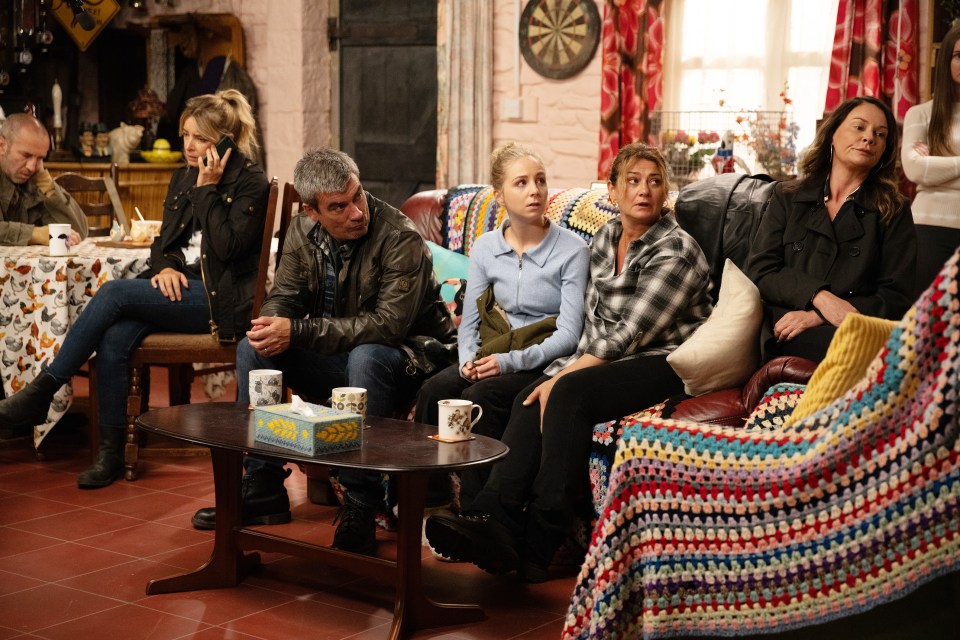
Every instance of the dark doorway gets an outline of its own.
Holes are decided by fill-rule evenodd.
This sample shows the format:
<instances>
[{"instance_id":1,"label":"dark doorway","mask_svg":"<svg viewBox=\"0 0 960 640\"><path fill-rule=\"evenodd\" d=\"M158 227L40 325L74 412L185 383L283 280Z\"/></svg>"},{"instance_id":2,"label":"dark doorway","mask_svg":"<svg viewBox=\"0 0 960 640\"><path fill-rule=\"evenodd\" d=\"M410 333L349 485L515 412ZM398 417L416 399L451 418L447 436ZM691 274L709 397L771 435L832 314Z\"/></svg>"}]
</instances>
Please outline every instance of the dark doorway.
<instances>
[{"instance_id":1,"label":"dark doorway","mask_svg":"<svg viewBox=\"0 0 960 640\"><path fill-rule=\"evenodd\" d=\"M340 47L340 147L357 161L364 187L376 196L397 207L412 193L435 187L437 131L437 59L436 52L437 0L341 0L339 25L331 24L331 43Z\"/></svg>"}]
</instances>

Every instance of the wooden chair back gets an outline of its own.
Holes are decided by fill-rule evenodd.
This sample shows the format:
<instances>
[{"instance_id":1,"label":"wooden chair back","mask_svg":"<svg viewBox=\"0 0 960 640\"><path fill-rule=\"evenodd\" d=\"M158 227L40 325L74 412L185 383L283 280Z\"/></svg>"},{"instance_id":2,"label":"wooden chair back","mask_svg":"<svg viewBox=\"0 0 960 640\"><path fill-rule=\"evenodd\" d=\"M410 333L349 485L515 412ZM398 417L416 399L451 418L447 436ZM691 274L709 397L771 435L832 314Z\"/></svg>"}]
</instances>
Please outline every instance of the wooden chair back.
<instances>
[{"instance_id":1,"label":"wooden chair back","mask_svg":"<svg viewBox=\"0 0 960 640\"><path fill-rule=\"evenodd\" d=\"M126 235L129 231L129 226L114 179L108 176L94 177L83 176L72 172L67 172L56 177L55 182L75 199L87 216L90 236L106 236L110 234L114 217Z\"/></svg>"},{"instance_id":2,"label":"wooden chair back","mask_svg":"<svg viewBox=\"0 0 960 640\"><path fill-rule=\"evenodd\" d=\"M284 185L280 209L280 220L278 232L278 247L276 255L276 267L279 267L280 258L282 254L283 247L285 240L285 236L294 212L294 206L296 206L296 212L302 211L302 201L297 191L292 183L286 182Z\"/></svg>"}]
</instances>

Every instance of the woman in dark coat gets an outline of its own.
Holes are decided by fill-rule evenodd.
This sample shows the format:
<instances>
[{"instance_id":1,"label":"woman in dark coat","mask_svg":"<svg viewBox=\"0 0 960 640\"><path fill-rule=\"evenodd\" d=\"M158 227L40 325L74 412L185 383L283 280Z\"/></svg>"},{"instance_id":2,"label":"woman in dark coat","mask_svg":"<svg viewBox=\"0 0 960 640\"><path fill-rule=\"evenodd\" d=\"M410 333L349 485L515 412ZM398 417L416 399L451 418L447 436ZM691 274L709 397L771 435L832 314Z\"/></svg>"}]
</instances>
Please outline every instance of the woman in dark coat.
<instances>
[{"instance_id":1,"label":"woman in dark coat","mask_svg":"<svg viewBox=\"0 0 960 640\"><path fill-rule=\"evenodd\" d=\"M911 304L917 247L909 202L899 195L894 163L898 149L896 120L888 107L873 97L856 97L845 102L824 121L800 163L800 179L778 185L758 229L746 267L747 273L757 285L765 304L766 320L762 337L765 360L778 355L794 355L820 362L837 327L848 313L859 313L891 319L899 319Z\"/></svg>"},{"instance_id":2,"label":"woman in dark coat","mask_svg":"<svg viewBox=\"0 0 960 640\"><path fill-rule=\"evenodd\" d=\"M0 423L11 429L28 429L43 422L55 394L96 351L97 355L100 438L98 457L93 466L80 474L77 482L82 489L107 486L122 475L129 355L150 332L212 333L223 342L233 342L242 337L250 321L269 185L261 169L247 159L256 151L255 125L249 104L240 92L229 90L196 97L188 102L179 122L187 165L174 173L166 198L160 235L151 247L151 268L138 279L107 281L92 298L66 336L63 346L42 374L14 396L0 402ZM233 139L238 149L227 150L221 158L215 145L224 135Z\"/></svg>"}]
</instances>

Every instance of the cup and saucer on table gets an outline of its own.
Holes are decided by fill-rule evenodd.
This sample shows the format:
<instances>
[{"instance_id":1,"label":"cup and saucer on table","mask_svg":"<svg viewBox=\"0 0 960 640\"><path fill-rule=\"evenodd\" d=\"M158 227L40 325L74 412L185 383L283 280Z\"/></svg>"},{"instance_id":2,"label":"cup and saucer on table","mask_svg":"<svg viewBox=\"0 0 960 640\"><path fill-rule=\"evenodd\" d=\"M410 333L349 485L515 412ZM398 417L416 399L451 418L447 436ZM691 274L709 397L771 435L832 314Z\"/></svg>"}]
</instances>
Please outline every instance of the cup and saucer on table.
<instances>
[{"instance_id":1,"label":"cup and saucer on table","mask_svg":"<svg viewBox=\"0 0 960 640\"><path fill-rule=\"evenodd\" d=\"M471 429L481 419L483 411L482 407L468 400L458 399L446 399L438 401L438 433L428 437L439 442L453 443L472 440ZM478 410L473 418L474 409Z\"/></svg>"}]
</instances>

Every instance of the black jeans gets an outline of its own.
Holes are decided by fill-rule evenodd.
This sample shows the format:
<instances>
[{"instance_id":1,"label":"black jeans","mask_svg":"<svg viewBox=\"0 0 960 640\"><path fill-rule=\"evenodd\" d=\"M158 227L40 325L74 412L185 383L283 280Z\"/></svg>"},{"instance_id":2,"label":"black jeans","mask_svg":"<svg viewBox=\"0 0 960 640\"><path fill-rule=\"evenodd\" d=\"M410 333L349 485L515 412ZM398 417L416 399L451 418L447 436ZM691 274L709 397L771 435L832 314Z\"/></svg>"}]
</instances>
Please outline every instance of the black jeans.
<instances>
[{"instance_id":1,"label":"black jeans","mask_svg":"<svg viewBox=\"0 0 960 640\"><path fill-rule=\"evenodd\" d=\"M462 398L482 407L483 413L471 432L480 435L500 439L506 426L514 400L522 390L542 375L542 370L514 372L474 382L464 379L460 374L459 364L454 364L431 377L423 385L418 393L415 417L416 422L433 425L438 424L438 400ZM461 483L460 496L461 504L469 504L479 492L489 475L489 469L467 469L461 472Z\"/></svg>"},{"instance_id":2,"label":"black jeans","mask_svg":"<svg viewBox=\"0 0 960 640\"><path fill-rule=\"evenodd\" d=\"M666 355L642 355L570 373L559 379L552 389L543 419L542 434L539 402L525 407L521 402L546 375L518 394L502 441L511 448L506 458L494 467L487 482L468 509L489 514L504 523L523 540L521 554L546 563L563 542L589 488L588 465L593 425L617 419L648 407L682 391L684 385L666 361Z\"/></svg>"},{"instance_id":3,"label":"black jeans","mask_svg":"<svg viewBox=\"0 0 960 640\"><path fill-rule=\"evenodd\" d=\"M918 224L915 228L917 237L918 255L916 277L915 298L919 297L932 283L943 267L945 262L951 257L960 245L960 229Z\"/></svg>"}]
</instances>

